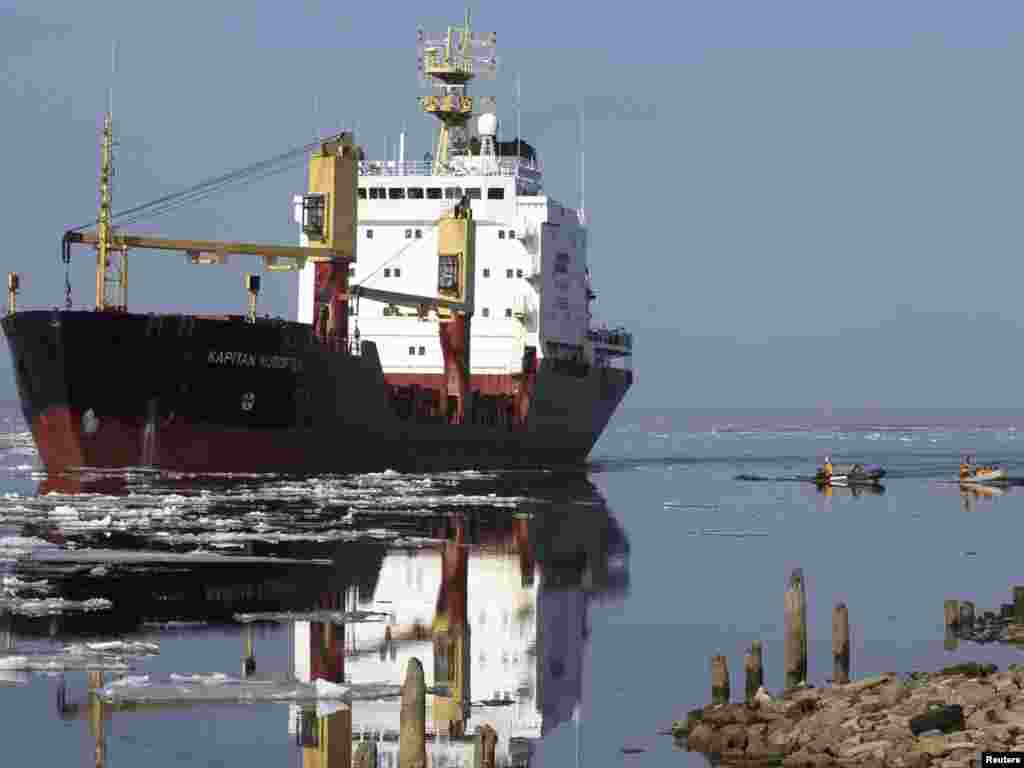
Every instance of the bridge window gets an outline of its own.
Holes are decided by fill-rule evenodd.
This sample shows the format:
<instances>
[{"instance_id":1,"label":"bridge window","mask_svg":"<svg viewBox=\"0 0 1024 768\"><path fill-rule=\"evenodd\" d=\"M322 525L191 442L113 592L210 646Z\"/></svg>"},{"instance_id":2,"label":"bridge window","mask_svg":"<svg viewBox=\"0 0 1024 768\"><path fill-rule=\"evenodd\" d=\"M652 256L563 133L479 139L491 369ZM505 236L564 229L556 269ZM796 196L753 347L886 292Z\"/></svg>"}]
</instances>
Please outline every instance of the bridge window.
<instances>
[{"instance_id":1,"label":"bridge window","mask_svg":"<svg viewBox=\"0 0 1024 768\"><path fill-rule=\"evenodd\" d=\"M415 232L415 238L418 239L422 239L422 230L420 229L416 229Z\"/></svg>"},{"instance_id":2,"label":"bridge window","mask_svg":"<svg viewBox=\"0 0 1024 768\"><path fill-rule=\"evenodd\" d=\"M516 277L518 278L522 278L524 274L522 269L517 269L516 272Z\"/></svg>"},{"instance_id":3,"label":"bridge window","mask_svg":"<svg viewBox=\"0 0 1024 768\"><path fill-rule=\"evenodd\" d=\"M466 192L469 199L481 199L481 188L467 188Z\"/></svg>"},{"instance_id":4,"label":"bridge window","mask_svg":"<svg viewBox=\"0 0 1024 768\"><path fill-rule=\"evenodd\" d=\"M424 192L423 188L415 187L411 187L407 189L407 195L408 199L424 199Z\"/></svg>"},{"instance_id":5,"label":"bridge window","mask_svg":"<svg viewBox=\"0 0 1024 768\"><path fill-rule=\"evenodd\" d=\"M393 276L397 278L401 276L401 269L399 268L394 268L393 272Z\"/></svg>"},{"instance_id":6,"label":"bridge window","mask_svg":"<svg viewBox=\"0 0 1024 768\"><path fill-rule=\"evenodd\" d=\"M396 200L405 199L405 192L404 188L394 187L396 188L388 188L388 195L389 199Z\"/></svg>"},{"instance_id":7,"label":"bridge window","mask_svg":"<svg viewBox=\"0 0 1024 768\"><path fill-rule=\"evenodd\" d=\"M568 299L565 297L559 297L557 301L557 307L560 309L566 310L569 308Z\"/></svg>"},{"instance_id":8,"label":"bridge window","mask_svg":"<svg viewBox=\"0 0 1024 768\"><path fill-rule=\"evenodd\" d=\"M414 346L410 346L409 348L408 346L408 352L410 356L414 356L416 351Z\"/></svg>"},{"instance_id":9,"label":"bridge window","mask_svg":"<svg viewBox=\"0 0 1024 768\"><path fill-rule=\"evenodd\" d=\"M425 347L423 346L419 346L418 351L418 355L420 356L424 356L425 354Z\"/></svg>"},{"instance_id":10,"label":"bridge window","mask_svg":"<svg viewBox=\"0 0 1024 768\"><path fill-rule=\"evenodd\" d=\"M411 239L412 237L412 229L407 228L405 231L405 238L407 239Z\"/></svg>"},{"instance_id":11,"label":"bridge window","mask_svg":"<svg viewBox=\"0 0 1024 768\"><path fill-rule=\"evenodd\" d=\"M561 273L568 273L568 268L566 264L559 263L554 265L554 271L556 274Z\"/></svg>"},{"instance_id":12,"label":"bridge window","mask_svg":"<svg viewBox=\"0 0 1024 768\"><path fill-rule=\"evenodd\" d=\"M462 196L462 191L461 187L445 187L445 199L460 199Z\"/></svg>"},{"instance_id":13,"label":"bridge window","mask_svg":"<svg viewBox=\"0 0 1024 768\"><path fill-rule=\"evenodd\" d=\"M516 234L515 230L509 230L508 235L509 239L514 239L516 238Z\"/></svg>"},{"instance_id":14,"label":"bridge window","mask_svg":"<svg viewBox=\"0 0 1024 768\"><path fill-rule=\"evenodd\" d=\"M369 190L370 195L370 199L385 199L386 195L386 191L384 187L371 187Z\"/></svg>"},{"instance_id":15,"label":"bridge window","mask_svg":"<svg viewBox=\"0 0 1024 768\"><path fill-rule=\"evenodd\" d=\"M482 316L484 317L488 317L490 316L490 312L489 308L483 308L482 311Z\"/></svg>"},{"instance_id":16,"label":"bridge window","mask_svg":"<svg viewBox=\"0 0 1024 768\"><path fill-rule=\"evenodd\" d=\"M386 277L390 277L391 275L391 269L389 268L385 268L383 272L383 276Z\"/></svg>"},{"instance_id":17,"label":"bridge window","mask_svg":"<svg viewBox=\"0 0 1024 768\"><path fill-rule=\"evenodd\" d=\"M365 187L359 187L357 194L359 199L367 199L367 191Z\"/></svg>"},{"instance_id":18,"label":"bridge window","mask_svg":"<svg viewBox=\"0 0 1024 768\"><path fill-rule=\"evenodd\" d=\"M431 188L427 188L426 192L427 194L427 199L436 200L442 199L442 188L433 187Z\"/></svg>"},{"instance_id":19,"label":"bridge window","mask_svg":"<svg viewBox=\"0 0 1024 768\"><path fill-rule=\"evenodd\" d=\"M488 193L487 198L490 200L500 200L504 199L504 187L492 187L488 189Z\"/></svg>"},{"instance_id":20,"label":"bridge window","mask_svg":"<svg viewBox=\"0 0 1024 768\"><path fill-rule=\"evenodd\" d=\"M484 268L482 272L483 272L483 277L485 278L490 277L490 269L488 268Z\"/></svg>"},{"instance_id":21,"label":"bridge window","mask_svg":"<svg viewBox=\"0 0 1024 768\"><path fill-rule=\"evenodd\" d=\"M366 235L367 239L372 239L373 237L373 229L369 227L366 231Z\"/></svg>"},{"instance_id":22,"label":"bridge window","mask_svg":"<svg viewBox=\"0 0 1024 768\"><path fill-rule=\"evenodd\" d=\"M511 308L506 308L505 313L505 317L507 318L511 318L513 313Z\"/></svg>"},{"instance_id":23,"label":"bridge window","mask_svg":"<svg viewBox=\"0 0 1024 768\"><path fill-rule=\"evenodd\" d=\"M514 277L514 273L513 269L507 269L506 272L506 277L510 279Z\"/></svg>"},{"instance_id":24,"label":"bridge window","mask_svg":"<svg viewBox=\"0 0 1024 768\"><path fill-rule=\"evenodd\" d=\"M501 239L505 239L506 234L506 230L499 230L498 233L498 238Z\"/></svg>"}]
</instances>

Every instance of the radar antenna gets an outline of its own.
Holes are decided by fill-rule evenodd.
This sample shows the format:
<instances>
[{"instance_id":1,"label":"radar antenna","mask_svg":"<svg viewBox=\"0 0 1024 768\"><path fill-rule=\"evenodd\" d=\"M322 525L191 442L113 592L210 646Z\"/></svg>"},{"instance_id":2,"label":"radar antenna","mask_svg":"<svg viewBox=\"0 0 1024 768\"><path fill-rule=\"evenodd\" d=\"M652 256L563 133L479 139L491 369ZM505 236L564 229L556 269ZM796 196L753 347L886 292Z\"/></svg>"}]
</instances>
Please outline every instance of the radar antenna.
<instances>
[{"instance_id":1,"label":"radar antenna","mask_svg":"<svg viewBox=\"0 0 1024 768\"><path fill-rule=\"evenodd\" d=\"M421 106L426 113L435 115L441 122L433 163L433 174L438 175L448 172L450 156L465 147L466 127L474 112L473 98L467 95L467 84L476 77L492 79L497 72L496 43L496 32L477 37L471 33L470 14L467 9L464 26L448 28L444 37L428 37L422 29L418 30L418 69L420 76L435 85L435 93L421 98Z\"/></svg>"}]
</instances>

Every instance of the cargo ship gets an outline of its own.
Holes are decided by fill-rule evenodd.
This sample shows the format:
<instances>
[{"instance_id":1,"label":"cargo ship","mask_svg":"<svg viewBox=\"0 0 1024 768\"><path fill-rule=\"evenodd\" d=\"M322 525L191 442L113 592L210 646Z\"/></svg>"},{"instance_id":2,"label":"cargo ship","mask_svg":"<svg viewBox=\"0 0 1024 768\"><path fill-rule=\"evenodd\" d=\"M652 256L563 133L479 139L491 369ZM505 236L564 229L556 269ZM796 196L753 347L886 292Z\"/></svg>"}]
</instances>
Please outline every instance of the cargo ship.
<instances>
[{"instance_id":1,"label":"cargo ship","mask_svg":"<svg viewBox=\"0 0 1024 768\"><path fill-rule=\"evenodd\" d=\"M140 467L189 472L295 473L479 469L580 464L586 458L633 382L631 333L594 325L585 214L546 195L537 151L524 140L499 140L497 117L467 91L476 76L494 77L496 35L473 35L468 13L464 23L433 39L419 31L419 73L433 88L420 107L440 121L436 150L421 161L404 160L404 136L397 158L370 162L349 131L275 157L308 159L308 191L293 198L298 246L162 238L128 234L123 225L191 201L271 167L268 160L118 214L111 211L112 118L108 108L102 135L99 214L94 227L65 232L61 256L68 270L74 251L96 252L95 308L73 308L68 273L64 308L18 310L19 275L8 274L8 311L1 324L9 343L21 405L46 471ZM140 249L185 253L188 268L224 266L230 256L255 256L267 272L298 272L298 317L294 321L257 314L260 274L246 274L247 312L219 315L137 313L127 309L128 253Z\"/></svg>"}]
</instances>

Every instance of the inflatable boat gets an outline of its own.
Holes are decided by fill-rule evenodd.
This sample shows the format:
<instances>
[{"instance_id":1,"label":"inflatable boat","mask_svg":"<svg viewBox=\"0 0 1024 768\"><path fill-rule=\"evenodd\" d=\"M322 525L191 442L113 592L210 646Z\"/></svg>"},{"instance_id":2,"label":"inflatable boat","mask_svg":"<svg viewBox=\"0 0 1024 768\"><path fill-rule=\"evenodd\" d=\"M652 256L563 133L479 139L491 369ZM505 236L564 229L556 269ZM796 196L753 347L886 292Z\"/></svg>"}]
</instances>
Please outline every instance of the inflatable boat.
<instances>
[{"instance_id":1,"label":"inflatable boat","mask_svg":"<svg viewBox=\"0 0 1024 768\"><path fill-rule=\"evenodd\" d=\"M885 471L881 466L873 464L869 465L856 464L836 465L827 462L823 467L819 467L815 477L815 482L822 485L844 486L877 484L886 475Z\"/></svg>"},{"instance_id":2,"label":"inflatable boat","mask_svg":"<svg viewBox=\"0 0 1024 768\"><path fill-rule=\"evenodd\" d=\"M976 465L972 456L965 456L960 464L959 479L962 484L977 484L1006 482L1008 478L1008 473L1006 469L996 466L980 466Z\"/></svg>"}]
</instances>

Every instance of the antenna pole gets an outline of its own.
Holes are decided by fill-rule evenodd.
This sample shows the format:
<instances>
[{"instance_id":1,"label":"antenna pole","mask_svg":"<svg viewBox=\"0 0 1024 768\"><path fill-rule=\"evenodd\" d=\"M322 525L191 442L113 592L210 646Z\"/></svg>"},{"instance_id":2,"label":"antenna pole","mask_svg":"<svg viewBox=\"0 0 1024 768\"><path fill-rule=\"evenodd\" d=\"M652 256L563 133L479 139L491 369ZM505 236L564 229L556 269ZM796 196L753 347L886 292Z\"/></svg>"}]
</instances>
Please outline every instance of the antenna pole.
<instances>
[{"instance_id":1,"label":"antenna pole","mask_svg":"<svg viewBox=\"0 0 1024 768\"><path fill-rule=\"evenodd\" d=\"M586 221L585 212L585 136L584 132L585 124L585 106L581 100L580 111L580 216L581 224L585 225Z\"/></svg>"},{"instance_id":2,"label":"antenna pole","mask_svg":"<svg viewBox=\"0 0 1024 768\"><path fill-rule=\"evenodd\" d=\"M521 154L520 142L521 130L521 87L520 76L517 72L516 79L516 109L517 125L516 158L516 162L519 162Z\"/></svg>"}]
</instances>

